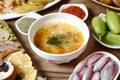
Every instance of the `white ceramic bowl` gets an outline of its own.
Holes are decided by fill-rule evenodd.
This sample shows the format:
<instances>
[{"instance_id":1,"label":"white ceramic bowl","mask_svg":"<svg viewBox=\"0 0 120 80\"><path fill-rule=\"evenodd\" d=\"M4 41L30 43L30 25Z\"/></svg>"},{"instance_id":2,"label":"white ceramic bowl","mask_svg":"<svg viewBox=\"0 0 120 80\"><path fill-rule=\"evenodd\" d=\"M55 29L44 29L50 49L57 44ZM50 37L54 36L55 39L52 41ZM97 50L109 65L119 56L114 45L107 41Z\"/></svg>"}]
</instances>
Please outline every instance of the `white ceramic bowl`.
<instances>
[{"instance_id":1,"label":"white ceramic bowl","mask_svg":"<svg viewBox=\"0 0 120 80\"><path fill-rule=\"evenodd\" d=\"M33 50L37 55L46 59L54 62L59 64L62 63L67 63L76 58L86 49L88 41L89 41L89 31L88 27L82 20L75 16L70 14L62 13L51 13L43 16L32 24L28 32L28 38L30 45ZM51 54L43 51L37 48L34 44L34 43L33 39L35 34L41 26L47 23L47 22L51 22L52 21L60 21L69 23L74 25L80 29L80 30L83 34L84 38L84 42L82 46L78 49L72 52L63 54Z\"/></svg>"},{"instance_id":2,"label":"white ceramic bowl","mask_svg":"<svg viewBox=\"0 0 120 80\"><path fill-rule=\"evenodd\" d=\"M94 34L93 32L93 35L94 39L102 45L109 48L114 49L120 49L120 46L118 45L108 44L103 42L97 38ZM105 23L106 21L106 17L105 19L106 15L107 14L101 13L97 16L100 17Z\"/></svg>"},{"instance_id":3,"label":"white ceramic bowl","mask_svg":"<svg viewBox=\"0 0 120 80\"><path fill-rule=\"evenodd\" d=\"M86 14L84 18L81 20L85 21L88 17L88 12L87 7L83 4L78 4L72 3L74 4L65 4L60 7L59 12L60 12L64 9L68 8L70 6L76 6L81 8Z\"/></svg>"},{"instance_id":4,"label":"white ceramic bowl","mask_svg":"<svg viewBox=\"0 0 120 80\"><path fill-rule=\"evenodd\" d=\"M28 35L28 34L20 30L19 26L18 25L20 21L24 18L33 18L37 20L38 19L42 16L37 13L33 12L29 12L29 13L22 17L18 19L15 23L16 28L20 33L24 35Z\"/></svg>"},{"instance_id":5,"label":"white ceramic bowl","mask_svg":"<svg viewBox=\"0 0 120 80\"><path fill-rule=\"evenodd\" d=\"M74 80L73 77L77 77L77 76L75 76L76 73L79 72L80 69L80 67L81 69L84 69L81 67L82 66L82 64L84 65L84 62L87 63L91 56L93 58L94 55L103 54L104 56L103 56L100 58L101 59L102 57L108 57L117 64L117 67L118 68L113 80L117 80L118 77L120 73L120 64L119 64L120 63L119 59L116 56L108 52L105 51L96 51L96 52L94 52L83 60L84 60L78 63L77 65L70 76L68 80ZM84 72L82 72L83 74L82 74L82 77L84 75ZM94 80L98 80L98 79L94 79ZM83 67L86 67L86 66L83 66ZM92 72L92 75L93 75L93 72ZM93 59L91 60L92 61ZM95 66L95 63L94 63ZM106 74L107 72L105 73ZM94 57L94 58L96 58ZM83 62L83 61L85 61ZM89 61L89 62L91 62ZM82 64L81 63L82 62ZM89 75L91 75L89 74ZM112 77L110 76L110 77ZM106 80L104 79L104 80ZM95 60L95 59L94 59ZM103 62L102 62L103 63ZM85 64L86 65L86 64ZM107 65L107 64L106 64ZM88 65L89 66L89 65ZM105 66L105 65L104 65ZM110 70L110 69L109 69ZM84 70L85 71L85 70ZM78 74L79 74L79 73ZM102 76L103 77L103 76ZM77 79L76 79L77 80ZM107 79L106 79L107 80Z\"/></svg>"}]
</instances>

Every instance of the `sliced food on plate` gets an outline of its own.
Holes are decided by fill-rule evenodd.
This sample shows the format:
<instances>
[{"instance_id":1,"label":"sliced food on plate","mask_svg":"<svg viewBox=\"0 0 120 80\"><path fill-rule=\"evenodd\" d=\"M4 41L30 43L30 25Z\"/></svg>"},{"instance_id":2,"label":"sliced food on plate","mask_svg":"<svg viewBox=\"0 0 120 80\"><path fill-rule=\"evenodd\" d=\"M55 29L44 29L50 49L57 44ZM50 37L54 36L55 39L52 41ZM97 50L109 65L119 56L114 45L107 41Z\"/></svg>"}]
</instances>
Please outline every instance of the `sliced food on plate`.
<instances>
[{"instance_id":1,"label":"sliced food on plate","mask_svg":"<svg viewBox=\"0 0 120 80\"><path fill-rule=\"evenodd\" d=\"M22 47L20 43L18 42L17 41L16 37L15 36L10 28L7 24L6 22L2 21L0 21L0 33L1 31L0 38L0 59L3 59L4 58L13 52L19 51Z\"/></svg>"},{"instance_id":2,"label":"sliced food on plate","mask_svg":"<svg viewBox=\"0 0 120 80\"><path fill-rule=\"evenodd\" d=\"M0 21L0 33L1 31L0 37L0 41L6 40L15 41L17 40L15 35L13 33L11 29L7 24L7 23L1 20Z\"/></svg>"},{"instance_id":3,"label":"sliced food on plate","mask_svg":"<svg viewBox=\"0 0 120 80\"><path fill-rule=\"evenodd\" d=\"M108 5L120 7L120 0L95 0L101 2L105 4L109 4Z\"/></svg>"},{"instance_id":4,"label":"sliced food on plate","mask_svg":"<svg viewBox=\"0 0 120 80\"><path fill-rule=\"evenodd\" d=\"M0 35L0 41L4 40L8 40L9 36L9 32L7 30L1 29L0 30L1 34Z\"/></svg>"},{"instance_id":5,"label":"sliced food on plate","mask_svg":"<svg viewBox=\"0 0 120 80\"><path fill-rule=\"evenodd\" d=\"M91 0L94 2L101 5L106 7L109 8L116 10L120 10L120 0Z\"/></svg>"},{"instance_id":6,"label":"sliced food on plate","mask_svg":"<svg viewBox=\"0 0 120 80\"><path fill-rule=\"evenodd\" d=\"M13 54L11 53L21 50L22 47L20 43L18 42L14 42L6 40L7 41L0 41L0 59L2 59L9 55L9 54Z\"/></svg>"},{"instance_id":7,"label":"sliced food on plate","mask_svg":"<svg viewBox=\"0 0 120 80\"><path fill-rule=\"evenodd\" d=\"M13 13L13 12L20 13L24 13L35 10L41 10L46 4L51 2L55 0L0 0L0 14Z\"/></svg>"},{"instance_id":8,"label":"sliced food on plate","mask_svg":"<svg viewBox=\"0 0 120 80\"><path fill-rule=\"evenodd\" d=\"M0 20L6 20L20 17L25 15L31 12L36 12L41 11L53 6L54 5L61 1L62 0L0 0Z\"/></svg>"},{"instance_id":9,"label":"sliced food on plate","mask_svg":"<svg viewBox=\"0 0 120 80\"><path fill-rule=\"evenodd\" d=\"M0 31L2 34L2 35L0 34L0 80L37 80L37 79L39 76L37 69L34 66L30 57L26 52L25 54L25 51L20 42L19 42L9 26L5 21L0 21Z\"/></svg>"}]
</instances>

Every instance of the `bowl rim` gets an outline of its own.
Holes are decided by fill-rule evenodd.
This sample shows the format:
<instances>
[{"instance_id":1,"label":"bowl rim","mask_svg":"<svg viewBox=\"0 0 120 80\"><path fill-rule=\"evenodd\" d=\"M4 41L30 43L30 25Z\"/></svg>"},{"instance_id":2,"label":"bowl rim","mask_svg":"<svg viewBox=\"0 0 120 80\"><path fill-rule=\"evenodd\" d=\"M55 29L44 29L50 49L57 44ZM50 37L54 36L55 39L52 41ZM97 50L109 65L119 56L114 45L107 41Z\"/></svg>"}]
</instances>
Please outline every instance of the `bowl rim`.
<instances>
[{"instance_id":1,"label":"bowl rim","mask_svg":"<svg viewBox=\"0 0 120 80\"><path fill-rule=\"evenodd\" d=\"M34 22L38 19L41 18L41 15L35 12L30 12L28 13L24 16L21 17L15 21L15 26L18 31L22 34L27 36L29 34L27 33L26 33L20 30L20 27L19 29L18 24L22 19L27 18L32 18L36 19ZM32 24L31 23L31 25L32 25Z\"/></svg>"},{"instance_id":2,"label":"bowl rim","mask_svg":"<svg viewBox=\"0 0 120 80\"><path fill-rule=\"evenodd\" d=\"M86 44L87 46L88 41L89 43L90 32L87 25L84 21L77 17L73 15L65 13L60 13L54 12L56 13L50 13L43 16L39 19L34 22L30 27L28 31L28 39L31 44L38 50L43 53L50 56L63 56L70 55L75 53L81 49L83 49ZM33 27L35 23L40 22L38 21L46 17L51 16L52 15L65 15L66 16L67 15L75 18L79 20L81 20L79 21L83 23L82 24L86 25L83 27L86 27L86 29L88 33L87 32L88 36L86 39L86 41L84 41L84 43L81 47L74 51L68 53L62 54L54 54L46 52L42 50L41 50L35 46L31 39L30 35L32 30L32 26Z\"/></svg>"},{"instance_id":3,"label":"bowl rim","mask_svg":"<svg viewBox=\"0 0 120 80\"><path fill-rule=\"evenodd\" d=\"M94 33L92 33L93 36L96 41L102 45L108 48L114 49L118 50L116 49L120 49L120 46L118 45L114 45L105 43L100 40L96 37Z\"/></svg>"}]
</instances>

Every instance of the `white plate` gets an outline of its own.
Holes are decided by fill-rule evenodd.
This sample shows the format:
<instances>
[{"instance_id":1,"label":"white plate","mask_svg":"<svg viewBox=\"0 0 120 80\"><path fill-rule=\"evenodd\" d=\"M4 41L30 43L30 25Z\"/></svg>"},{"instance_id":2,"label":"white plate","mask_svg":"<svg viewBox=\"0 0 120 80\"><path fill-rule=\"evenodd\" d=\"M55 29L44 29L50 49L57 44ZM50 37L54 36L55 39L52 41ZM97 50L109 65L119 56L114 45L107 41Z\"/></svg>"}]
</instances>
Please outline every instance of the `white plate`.
<instances>
[{"instance_id":1,"label":"white plate","mask_svg":"<svg viewBox=\"0 0 120 80\"><path fill-rule=\"evenodd\" d=\"M109 48L114 49L120 49L120 46L118 45L114 45L105 43L101 41L93 34L94 39L102 45Z\"/></svg>"},{"instance_id":2,"label":"white plate","mask_svg":"<svg viewBox=\"0 0 120 80\"><path fill-rule=\"evenodd\" d=\"M94 52L83 60L86 60L95 54L103 53L101 54L105 55L103 56L110 57L110 59L112 59L115 63L116 61L117 66L118 64L118 69L116 75L113 80L117 80L118 77L120 73L120 63L119 65L120 62L118 58L114 55L108 52L104 51L98 51ZM80 64L79 63L81 62L79 62L75 68L74 69L74 70L70 76L68 80L74 80L72 79L73 77L73 75L77 72L75 71L80 69L77 69L81 66L79 66Z\"/></svg>"},{"instance_id":3,"label":"white plate","mask_svg":"<svg viewBox=\"0 0 120 80\"><path fill-rule=\"evenodd\" d=\"M118 45L114 45L105 43L98 39L94 34L93 32L93 36L95 40L104 46L112 49L120 49L120 46ZM106 18L104 17L107 16L103 13L101 13L97 16L99 17L105 22L106 22Z\"/></svg>"},{"instance_id":4,"label":"white plate","mask_svg":"<svg viewBox=\"0 0 120 80\"><path fill-rule=\"evenodd\" d=\"M84 9L83 10L86 14L84 18L81 20L85 21L88 17L88 9L87 8L84 4L80 4L76 3L78 4L72 3L74 4L65 4L60 7L59 12L63 11L61 10L64 9L70 6L76 6L82 8L80 9Z\"/></svg>"},{"instance_id":5,"label":"white plate","mask_svg":"<svg viewBox=\"0 0 120 80\"><path fill-rule=\"evenodd\" d=\"M6 20L15 18L20 17L27 14L27 13L22 14L14 13L10 13L6 14L0 15L0 20ZM42 10L43 10L48 8L56 4L62 0L55 0L52 2L47 4ZM35 12L42 11L40 10L36 11L32 11ZM28 13L29 13L29 12L28 11Z\"/></svg>"}]
</instances>

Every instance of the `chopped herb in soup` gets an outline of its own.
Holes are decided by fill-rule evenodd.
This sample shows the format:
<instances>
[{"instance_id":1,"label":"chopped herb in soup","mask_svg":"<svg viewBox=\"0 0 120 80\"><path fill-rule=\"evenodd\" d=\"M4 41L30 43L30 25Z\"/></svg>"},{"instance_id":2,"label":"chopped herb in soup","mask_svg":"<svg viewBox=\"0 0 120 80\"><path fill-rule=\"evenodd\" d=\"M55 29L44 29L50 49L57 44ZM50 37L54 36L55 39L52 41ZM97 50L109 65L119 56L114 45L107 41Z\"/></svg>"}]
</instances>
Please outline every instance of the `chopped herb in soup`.
<instances>
[{"instance_id":1,"label":"chopped herb in soup","mask_svg":"<svg viewBox=\"0 0 120 80\"><path fill-rule=\"evenodd\" d=\"M49 37L48 38L47 44L53 45L57 45L56 46L63 43L61 42L67 37L63 34L56 34L58 35L54 35Z\"/></svg>"},{"instance_id":2,"label":"chopped herb in soup","mask_svg":"<svg viewBox=\"0 0 120 80\"><path fill-rule=\"evenodd\" d=\"M84 39L82 32L75 26L69 23L63 22L50 22L52 23L48 23L42 26L36 33L34 37L34 44L40 49L46 52L53 54L62 54L66 53L71 52L78 49L79 48L83 45Z\"/></svg>"},{"instance_id":3,"label":"chopped herb in soup","mask_svg":"<svg viewBox=\"0 0 120 80\"><path fill-rule=\"evenodd\" d=\"M28 30L30 26L36 19L32 18L24 18L19 22L18 26L21 31L25 33L28 33Z\"/></svg>"}]
</instances>

